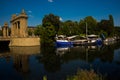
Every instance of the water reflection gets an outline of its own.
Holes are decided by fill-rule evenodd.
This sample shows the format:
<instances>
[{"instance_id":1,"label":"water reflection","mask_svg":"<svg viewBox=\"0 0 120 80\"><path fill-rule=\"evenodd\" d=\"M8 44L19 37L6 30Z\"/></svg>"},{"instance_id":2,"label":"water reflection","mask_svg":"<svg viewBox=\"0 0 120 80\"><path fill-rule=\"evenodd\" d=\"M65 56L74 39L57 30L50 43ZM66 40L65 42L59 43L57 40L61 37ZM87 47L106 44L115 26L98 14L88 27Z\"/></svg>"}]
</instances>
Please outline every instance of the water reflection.
<instances>
[{"instance_id":1,"label":"water reflection","mask_svg":"<svg viewBox=\"0 0 120 80\"><path fill-rule=\"evenodd\" d=\"M120 64L120 49L118 49L114 51L114 61Z\"/></svg>"},{"instance_id":2,"label":"water reflection","mask_svg":"<svg viewBox=\"0 0 120 80\"><path fill-rule=\"evenodd\" d=\"M64 48L60 49L61 54L59 53L61 56L61 58L63 62L62 64L63 64L73 61L75 61L80 64L75 64L80 68L86 69L90 69L92 67L95 71L104 75L107 75L107 79L110 80L119 80L120 78L118 75L120 74L120 47L119 43L115 43L117 44L106 45L98 46L80 46L74 47L67 49L69 48ZM58 51L60 50L58 49L57 49ZM85 65L87 66L82 66ZM82 60L82 64L81 62Z\"/></svg>"},{"instance_id":3,"label":"water reflection","mask_svg":"<svg viewBox=\"0 0 120 80\"><path fill-rule=\"evenodd\" d=\"M39 52L40 54L40 47L38 46L36 47L10 47L10 54L13 59L13 63L14 67L18 72L22 72L25 73L29 72L30 68L29 70L29 56L38 54Z\"/></svg>"},{"instance_id":4,"label":"water reflection","mask_svg":"<svg viewBox=\"0 0 120 80\"><path fill-rule=\"evenodd\" d=\"M60 56L64 55L65 53L70 52L70 48L69 47L65 47L61 48L60 47L56 49L56 54Z\"/></svg>"},{"instance_id":5,"label":"water reflection","mask_svg":"<svg viewBox=\"0 0 120 80\"><path fill-rule=\"evenodd\" d=\"M46 71L51 72L56 72L60 70L61 67L60 64L61 66L60 57L61 56L57 55L56 56L55 47L43 47L45 48L41 47L41 54L43 55L42 58L38 58L39 61L43 63L41 64L43 64Z\"/></svg>"},{"instance_id":6,"label":"water reflection","mask_svg":"<svg viewBox=\"0 0 120 80\"><path fill-rule=\"evenodd\" d=\"M58 50L56 52L58 53L55 53L61 55L62 59L65 59L62 61L66 61L67 58L67 61L71 61L73 58L73 60L78 59L83 60L88 62L92 62L93 61L97 58L101 59L101 61L107 61L111 62L113 59L114 51L114 47L112 46L76 46L78 47L66 48L59 48L55 49Z\"/></svg>"},{"instance_id":7,"label":"water reflection","mask_svg":"<svg viewBox=\"0 0 120 80\"><path fill-rule=\"evenodd\" d=\"M53 47L45 47L41 46L33 47L16 47L4 48L0 49L0 79L6 80L11 78L11 76L15 76L16 77L12 77L12 80L21 80L25 79L30 80L41 80L44 75L45 77L45 74L48 78L48 80L64 80L68 75L72 75L76 73L77 69L81 68L82 69L88 69L93 68L95 71L104 75L107 75L107 79L110 80L119 80L120 78L119 76L120 72L120 44L118 43L114 44L98 46L82 46L70 47L58 48L51 46ZM10 73L9 75L6 73ZM6 50L1 50L4 49Z\"/></svg>"}]
</instances>

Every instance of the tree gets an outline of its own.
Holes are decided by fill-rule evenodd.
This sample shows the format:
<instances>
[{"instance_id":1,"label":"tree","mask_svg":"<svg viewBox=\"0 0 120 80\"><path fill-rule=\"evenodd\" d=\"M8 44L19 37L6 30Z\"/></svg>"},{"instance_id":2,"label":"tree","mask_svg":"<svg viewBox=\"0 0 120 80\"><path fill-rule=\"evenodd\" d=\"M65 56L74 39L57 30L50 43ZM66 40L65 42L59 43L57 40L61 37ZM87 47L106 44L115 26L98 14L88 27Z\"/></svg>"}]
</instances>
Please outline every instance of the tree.
<instances>
[{"instance_id":1,"label":"tree","mask_svg":"<svg viewBox=\"0 0 120 80\"><path fill-rule=\"evenodd\" d=\"M44 27L42 27L41 41L44 45L45 46L49 46L47 45L53 46L55 39L55 37L56 33L53 25L49 24L48 26Z\"/></svg>"},{"instance_id":2,"label":"tree","mask_svg":"<svg viewBox=\"0 0 120 80\"><path fill-rule=\"evenodd\" d=\"M86 24L87 22L87 26L88 34L97 34L98 30L97 29L97 22L92 16L88 16L86 17L82 20L80 20L79 24L79 28L81 28L81 33L84 34L86 33Z\"/></svg>"},{"instance_id":3,"label":"tree","mask_svg":"<svg viewBox=\"0 0 120 80\"><path fill-rule=\"evenodd\" d=\"M53 25L54 29L55 27L56 34L58 32L60 24L60 17L53 14L48 14L50 15L45 15L42 21L42 26L44 27L49 26L49 24Z\"/></svg>"},{"instance_id":4,"label":"tree","mask_svg":"<svg viewBox=\"0 0 120 80\"><path fill-rule=\"evenodd\" d=\"M101 20L98 24L98 26L101 32L102 29L105 33L106 31L108 36L113 36L114 34L114 23L112 15L109 15L109 20Z\"/></svg>"},{"instance_id":5,"label":"tree","mask_svg":"<svg viewBox=\"0 0 120 80\"><path fill-rule=\"evenodd\" d=\"M109 20L112 27L114 27L114 20L112 15L109 15Z\"/></svg>"},{"instance_id":6,"label":"tree","mask_svg":"<svg viewBox=\"0 0 120 80\"><path fill-rule=\"evenodd\" d=\"M114 28L114 20L112 15L109 15L110 28L111 29L110 32L111 30L110 36L114 36L115 31Z\"/></svg>"},{"instance_id":7,"label":"tree","mask_svg":"<svg viewBox=\"0 0 120 80\"><path fill-rule=\"evenodd\" d=\"M35 28L34 34L38 36L41 36L43 32L43 27L41 25L37 25L36 30Z\"/></svg>"},{"instance_id":8,"label":"tree","mask_svg":"<svg viewBox=\"0 0 120 80\"><path fill-rule=\"evenodd\" d=\"M74 22L70 20L68 20L64 22L63 21L59 29L59 32L57 33L62 34L68 36L79 34L78 29L78 22L76 21Z\"/></svg>"},{"instance_id":9,"label":"tree","mask_svg":"<svg viewBox=\"0 0 120 80\"><path fill-rule=\"evenodd\" d=\"M32 36L32 30L30 28L28 31L28 35Z\"/></svg>"},{"instance_id":10,"label":"tree","mask_svg":"<svg viewBox=\"0 0 120 80\"><path fill-rule=\"evenodd\" d=\"M87 24L88 32L88 34L96 34L97 28L97 21L91 16L89 16L84 19L84 20Z\"/></svg>"},{"instance_id":11,"label":"tree","mask_svg":"<svg viewBox=\"0 0 120 80\"><path fill-rule=\"evenodd\" d=\"M81 34L85 34L86 32L86 25L84 24L86 24L84 20L80 20L79 23L79 29Z\"/></svg>"}]
</instances>

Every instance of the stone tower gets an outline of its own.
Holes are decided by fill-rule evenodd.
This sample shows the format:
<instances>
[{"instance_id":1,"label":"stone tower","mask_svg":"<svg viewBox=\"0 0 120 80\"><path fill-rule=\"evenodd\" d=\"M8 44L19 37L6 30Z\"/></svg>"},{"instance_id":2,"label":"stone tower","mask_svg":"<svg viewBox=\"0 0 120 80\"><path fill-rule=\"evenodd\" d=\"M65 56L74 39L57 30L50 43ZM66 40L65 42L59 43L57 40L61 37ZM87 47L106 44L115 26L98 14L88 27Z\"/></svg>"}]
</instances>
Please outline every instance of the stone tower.
<instances>
[{"instance_id":1,"label":"stone tower","mask_svg":"<svg viewBox=\"0 0 120 80\"><path fill-rule=\"evenodd\" d=\"M8 37L9 36L8 27L8 23L4 23L4 26L2 27L3 37Z\"/></svg>"},{"instance_id":2,"label":"stone tower","mask_svg":"<svg viewBox=\"0 0 120 80\"><path fill-rule=\"evenodd\" d=\"M27 21L28 17L25 12L24 9L23 9L21 13L17 16L16 14L13 14L10 22L11 22L11 37L27 37L28 34L27 29L28 25L27 27Z\"/></svg>"}]
</instances>

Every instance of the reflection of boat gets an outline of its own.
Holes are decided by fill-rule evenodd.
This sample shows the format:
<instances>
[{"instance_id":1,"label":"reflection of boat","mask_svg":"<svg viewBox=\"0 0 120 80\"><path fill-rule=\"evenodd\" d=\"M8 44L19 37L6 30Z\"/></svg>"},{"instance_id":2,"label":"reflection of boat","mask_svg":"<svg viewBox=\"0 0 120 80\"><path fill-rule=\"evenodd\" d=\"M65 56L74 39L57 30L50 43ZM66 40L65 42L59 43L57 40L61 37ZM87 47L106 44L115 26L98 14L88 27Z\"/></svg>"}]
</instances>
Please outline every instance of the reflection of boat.
<instances>
[{"instance_id":1,"label":"reflection of boat","mask_svg":"<svg viewBox=\"0 0 120 80\"><path fill-rule=\"evenodd\" d=\"M69 47L63 47L61 48L56 48L56 54L61 56L61 55L65 54L65 52L69 51Z\"/></svg>"},{"instance_id":2,"label":"reflection of boat","mask_svg":"<svg viewBox=\"0 0 120 80\"><path fill-rule=\"evenodd\" d=\"M63 35L60 35L56 37L56 46L59 47L64 47L67 46L65 47L69 46L73 46L73 44L68 38Z\"/></svg>"}]
</instances>

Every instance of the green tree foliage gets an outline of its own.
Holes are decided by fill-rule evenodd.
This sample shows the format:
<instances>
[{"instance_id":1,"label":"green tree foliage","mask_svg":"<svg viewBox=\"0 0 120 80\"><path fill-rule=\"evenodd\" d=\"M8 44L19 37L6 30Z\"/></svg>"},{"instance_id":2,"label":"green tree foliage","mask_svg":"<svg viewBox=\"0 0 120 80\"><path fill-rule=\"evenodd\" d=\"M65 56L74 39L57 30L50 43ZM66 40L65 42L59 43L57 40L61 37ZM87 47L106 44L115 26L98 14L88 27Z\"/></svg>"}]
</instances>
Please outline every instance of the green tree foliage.
<instances>
[{"instance_id":1,"label":"green tree foliage","mask_svg":"<svg viewBox=\"0 0 120 80\"><path fill-rule=\"evenodd\" d=\"M55 27L56 34L58 32L60 24L60 20L59 16L57 16L53 14L48 14L50 15L45 15L42 21L42 26L44 27L49 26L49 24L53 25L54 29Z\"/></svg>"},{"instance_id":2,"label":"green tree foliage","mask_svg":"<svg viewBox=\"0 0 120 80\"><path fill-rule=\"evenodd\" d=\"M41 40L44 45L46 46L51 45L52 46L55 40L55 37L56 33L53 25L49 24L48 26L42 28Z\"/></svg>"},{"instance_id":3,"label":"green tree foliage","mask_svg":"<svg viewBox=\"0 0 120 80\"><path fill-rule=\"evenodd\" d=\"M38 36L41 36L43 32L44 31L42 26L41 25L37 25L36 30L35 28L34 34Z\"/></svg>"},{"instance_id":4,"label":"green tree foliage","mask_svg":"<svg viewBox=\"0 0 120 80\"><path fill-rule=\"evenodd\" d=\"M114 26L114 20L112 15L109 15L110 28L111 29L110 32L111 30L110 36L114 36L114 31L115 33L114 29L115 31Z\"/></svg>"},{"instance_id":5,"label":"green tree foliage","mask_svg":"<svg viewBox=\"0 0 120 80\"><path fill-rule=\"evenodd\" d=\"M91 16L87 16L89 17L85 17L82 21L81 19L79 23L79 28L81 28L81 30L80 30L82 34L85 34L86 32L86 26L87 26L88 34L97 34L98 30L97 25L97 21ZM88 25L86 25L86 24L87 24Z\"/></svg>"},{"instance_id":6,"label":"green tree foliage","mask_svg":"<svg viewBox=\"0 0 120 80\"><path fill-rule=\"evenodd\" d=\"M95 34L97 31L97 21L91 16L89 16L84 19L84 20L87 24L88 34Z\"/></svg>"},{"instance_id":7,"label":"green tree foliage","mask_svg":"<svg viewBox=\"0 0 120 80\"><path fill-rule=\"evenodd\" d=\"M114 20L112 15L109 15L109 20L112 27L114 27Z\"/></svg>"},{"instance_id":8,"label":"green tree foliage","mask_svg":"<svg viewBox=\"0 0 120 80\"><path fill-rule=\"evenodd\" d=\"M98 24L99 30L101 31L102 30L106 32L108 36L113 36L114 34L114 24L112 15L110 15L109 18L109 20L101 20Z\"/></svg>"},{"instance_id":9,"label":"green tree foliage","mask_svg":"<svg viewBox=\"0 0 120 80\"><path fill-rule=\"evenodd\" d=\"M31 29L28 30L28 35L30 35L31 37L32 33L33 33Z\"/></svg>"},{"instance_id":10,"label":"green tree foliage","mask_svg":"<svg viewBox=\"0 0 120 80\"><path fill-rule=\"evenodd\" d=\"M99 31L103 31L107 33L107 36L109 34L107 30L108 29L109 21L107 20L102 20L98 23Z\"/></svg>"},{"instance_id":11,"label":"green tree foliage","mask_svg":"<svg viewBox=\"0 0 120 80\"><path fill-rule=\"evenodd\" d=\"M74 22L70 20L66 20L68 21L63 22L60 27L59 30L58 34L61 34L69 36L78 34L78 29L77 31L78 23L76 22Z\"/></svg>"},{"instance_id":12,"label":"green tree foliage","mask_svg":"<svg viewBox=\"0 0 120 80\"><path fill-rule=\"evenodd\" d=\"M81 34L85 34L86 32L86 24L84 20L80 20L79 22L79 26L78 27Z\"/></svg>"}]
</instances>

